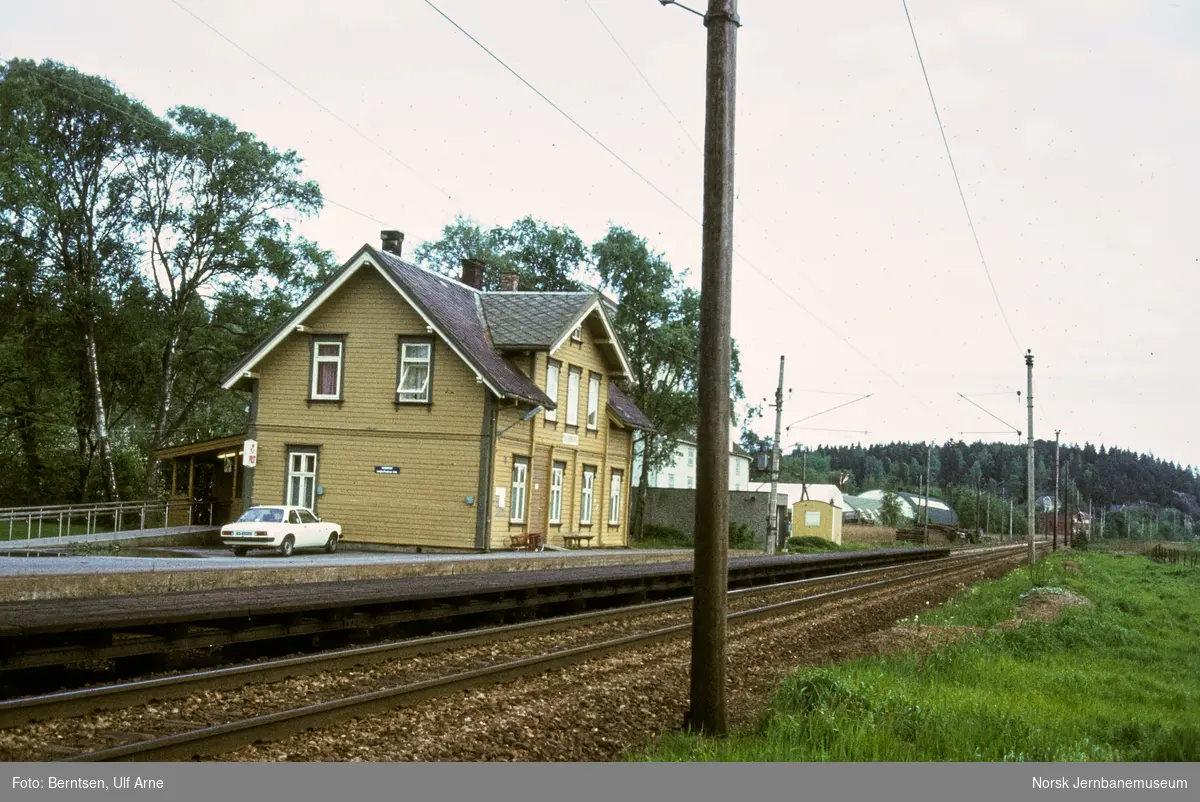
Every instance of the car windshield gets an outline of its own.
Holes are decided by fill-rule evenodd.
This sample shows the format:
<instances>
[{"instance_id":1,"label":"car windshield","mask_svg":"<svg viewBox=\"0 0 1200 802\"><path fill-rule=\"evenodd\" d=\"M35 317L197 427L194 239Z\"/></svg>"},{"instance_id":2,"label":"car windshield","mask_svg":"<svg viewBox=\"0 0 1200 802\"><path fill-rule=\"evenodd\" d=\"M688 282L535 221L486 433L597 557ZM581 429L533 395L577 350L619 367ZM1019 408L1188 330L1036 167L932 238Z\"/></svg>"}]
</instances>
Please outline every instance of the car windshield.
<instances>
[{"instance_id":1,"label":"car windshield","mask_svg":"<svg viewBox=\"0 0 1200 802\"><path fill-rule=\"evenodd\" d=\"M253 508L243 513L237 522L271 522L278 523L283 521L283 510L279 508Z\"/></svg>"}]
</instances>

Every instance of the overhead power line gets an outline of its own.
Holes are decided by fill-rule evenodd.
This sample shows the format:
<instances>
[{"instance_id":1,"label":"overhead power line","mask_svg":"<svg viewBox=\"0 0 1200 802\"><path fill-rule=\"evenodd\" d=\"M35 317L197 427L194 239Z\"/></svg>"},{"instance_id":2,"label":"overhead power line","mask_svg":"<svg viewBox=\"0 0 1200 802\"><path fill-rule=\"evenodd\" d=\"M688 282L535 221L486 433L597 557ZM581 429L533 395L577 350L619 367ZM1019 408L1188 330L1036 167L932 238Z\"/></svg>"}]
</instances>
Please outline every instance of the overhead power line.
<instances>
[{"instance_id":1,"label":"overhead power line","mask_svg":"<svg viewBox=\"0 0 1200 802\"><path fill-rule=\"evenodd\" d=\"M356 126L339 115L319 100L201 17L177 0L170 1L191 17L273 75L334 119L407 170L416 177L450 200L455 200L449 192L398 157L386 147L365 133Z\"/></svg>"},{"instance_id":2,"label":"overhead power line","mask_svg":"<svg viewBox=\"0 0 1200 802\"><path fill-rule=\"evenodd\" d=\"M674 121L695 150L701 152L702 148L695 140L681 121L639 66L596 10L588 0L582 0L593 15L644 82L663 108Z\"/></svg>"},{"instance_id":3,"label":"overhead power line","mask_svg":"<svg viewBox=\"0 0 1200 802\"><path fill-rule=\"evenodd\" d=\"M632 173L651 189L698 226L702 226L702 221L606 144L587 128L564 110L500 57L430 0L424 0L429 7L551 107L570 123ZM741 261L765 279L785 297L826 330L841 341L867 363L910 395L935 416L937 412L906 386L873 360L798 299L786 288L735 248L734 253Z\"/></svg>"},{"instance_id":4,"label":"overhead power line","mask_svg":"<svg viewBox=\"0 0 1200 802\"><path fill-rule=\"evenodd\" d=\"M1021 348L1001 301L983 250L948 141L915 30L906 0L901 0L908 25L942 140L960 199L972 234L979 258L993 295L995 302L1014 345Z\"/></svg>"},{"instance_id":5,"label":"overhead power line","mask_svg":"<svg viewBox=\"0 0 1200 802\"><path fill-rule=\"evenodd\" d=\"M1012 432L1016 432L1020 436L1021 431L989 411L977 403L961 393L958 393L959 397L976 407L994 419L1009 427Z\"/></svg>"},{"instance_id":6,"label":"overhead power line","mask_svg":"<svg viewBox=\"0 0 1200 802\"><path fill-rule=\"evenodd\" d=\"M855 399L804 417L793 422L785 427L788 430L796 426L796 424L815 418L858 402L870 397L874 394L867 394Z\"/></svg>"},{"instance_id":7,"label":"overhead power line","mask_svg":"<svg viewBox=\"0 0 1200 802\"><path fill-rule=\"evenodd\" d=\"M63 83L43 74L39 74L36 79L45 81L105 107L117 113L134 122L143 123L147 119L135 117L126 110L112 104L100 98L94 96L76 87ZM360 211L322 194L323 202L343 209L387 228L389 224L369 214ZM218 157L226 155L201 142L195 142L197 147ZM170 124L158 119L157 123L163 125L167 130L174 131Z\"/></svg>"}]
</instances>

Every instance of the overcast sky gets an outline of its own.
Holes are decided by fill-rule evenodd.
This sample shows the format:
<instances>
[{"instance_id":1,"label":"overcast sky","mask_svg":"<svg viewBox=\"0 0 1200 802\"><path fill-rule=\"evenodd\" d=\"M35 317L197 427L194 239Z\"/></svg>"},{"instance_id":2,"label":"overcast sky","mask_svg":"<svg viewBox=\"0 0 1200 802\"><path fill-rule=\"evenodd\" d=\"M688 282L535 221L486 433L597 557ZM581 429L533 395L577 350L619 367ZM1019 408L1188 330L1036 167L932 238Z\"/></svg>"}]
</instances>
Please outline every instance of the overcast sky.
<instances>
[{"instance_id":1,"label":"overcast sky","mask_svg":"<svg viewBox=\"0 0 1200 802\"><path fill-rule=\"evenodd\" d=\"M860 434L793 429L784 442L832 443L959 438L997 440L1005 427L958 397L962 392L1023 431L1024 350L1035 352L1036 436L1120 446L1200 465L1196 420L1200 385L1200 150L1200 4L1193 0L910 0L910 9L945 128L1000 304L989 286L953 179L900 0L824 3L742 0L739 38L733 334L741 345L748 402L772 395L781 353L787 357L785 424L868 392L874 396L801 425L868 431ZM0 57L52 58L106 78L159 113L176 104L203 105L280 148L297 149L329 202L320 217L302 222L301 231L344 259L385 226L405 231L407 252L462 212L492 226L529 214L573 228L591 244L614 222L643 235L698 287L701 197L705 31L700 18L652 0L435 0L439 7L683 208L682 212L598 146L421 0L298 3L269 0L110 0L102 3L0 0ZM623 47L671 110L666 110L621 51ZM249 56L187 13L182 5L244 49Z\"/></svg>"}]
</instances>

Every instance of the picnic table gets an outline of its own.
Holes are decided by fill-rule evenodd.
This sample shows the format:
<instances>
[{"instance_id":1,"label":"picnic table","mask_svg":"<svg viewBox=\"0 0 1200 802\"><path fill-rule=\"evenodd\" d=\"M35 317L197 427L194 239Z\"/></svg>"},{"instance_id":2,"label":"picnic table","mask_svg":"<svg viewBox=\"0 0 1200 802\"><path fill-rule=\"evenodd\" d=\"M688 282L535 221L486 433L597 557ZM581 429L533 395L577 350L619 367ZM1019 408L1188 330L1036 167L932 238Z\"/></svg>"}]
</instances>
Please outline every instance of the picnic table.
<instances>
[{"instance_id":1,"label":"picnic table","mask_svg":"<svg viewBox=\"0 0 1200 802\"><path fill-rule=\"evenodd\" d=\"M590 534L574 533L563 534L564 545L568 548L581 548L589 545L594 536Z\"/></svg>"}]
</instances>

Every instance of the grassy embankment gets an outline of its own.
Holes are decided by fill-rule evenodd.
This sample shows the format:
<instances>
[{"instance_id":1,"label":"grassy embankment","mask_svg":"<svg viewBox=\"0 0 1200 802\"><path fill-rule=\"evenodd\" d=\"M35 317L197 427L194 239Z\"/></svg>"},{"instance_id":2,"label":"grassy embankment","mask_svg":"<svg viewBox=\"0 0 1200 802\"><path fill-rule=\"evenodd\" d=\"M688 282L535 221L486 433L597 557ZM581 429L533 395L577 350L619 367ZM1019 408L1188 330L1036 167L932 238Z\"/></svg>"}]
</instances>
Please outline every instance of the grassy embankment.
<instances>
[{"instance_id":1,"label":"grassy embankment","mask_svg":"<svg viewBox=\"0 0 1200 802\"><path fill-rule=\"evenodd\" d=\"M779 688L758 726L719 740L676 734L666 735L656 749L630 756L642 760L727 761L1196 761L1200 752L1200 568L1154 563L1144 557L1061 552L1037 565L966 590L953 601L904 624L913 627L962 626L965 638L928 653L899 652L796 673ZM1040 599L1070 591L1091 601L1092 605L1064 606L1057 620L1012 622L1024 611L1022 595L1029 590L1032 583L1062 589ZM1063 561L1078 563L1079 571L1062 569Z\"/></svg>"}]
</instances>

